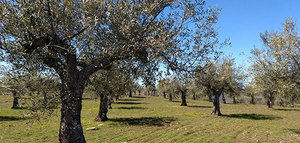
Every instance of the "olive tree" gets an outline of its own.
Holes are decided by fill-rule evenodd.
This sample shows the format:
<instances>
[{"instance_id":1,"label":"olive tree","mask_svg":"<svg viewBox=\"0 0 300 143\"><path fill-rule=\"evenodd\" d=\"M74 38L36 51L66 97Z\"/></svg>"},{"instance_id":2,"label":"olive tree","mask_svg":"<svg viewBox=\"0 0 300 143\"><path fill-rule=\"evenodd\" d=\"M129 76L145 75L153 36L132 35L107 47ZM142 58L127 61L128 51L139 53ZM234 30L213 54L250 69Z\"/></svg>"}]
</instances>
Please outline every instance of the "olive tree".
<instances>
[{"instance_id":1,"label":"olive tree","mask_svg":"<svg viewBox=\"0 0 300 143\"><path fill-rule=\"evenodd\" d=\"M265 98L267 102L268 107L271 108L276 98L281 100L285 99L288 103L293 105L296 100L300 97L299 91L300 87L300 78L299 59L300 57L299 52L300 42L298 34L296 28L296 23L290 18L285 21L285 22L281 31L276 32L274 31L262 33L260 35L264 45L264 48L260 49L256 48L252 50L252 58L253 64L251 70L253 74L253 81L255 85L260 92Z\"/></svg>"},{"instance_id":2,"label":"olive tree","mask_svg":"<svg viewBox=\"0 0 300 143\"><path fill-rule=\"evenodd\" d=\"M8 92L12 92L11 93L13 97L13 103L11 108L14 109L19 108L19 100L23 94L24 95L27 91L26 85L26 81L29 79L27 77L17 72L13 73L9 72L2 72L3 76L1 81L1 85L2 89L3 89Z\"/></svg>"},{"instance_id":3,"label":"olive tree","mask_svg":"<svg viewBox=\"0 0 300 143\"><path fill-rule=\"evenodd\" d=\"M222 62L218 60L214 62L210 61L209 61L203 66L199 66L196 70L195 79L197 83L197 85L204 88L204 92L209 95L214 97L213 100L213 110L211 114L216 114L220 117L222 115L220 109L220 104L219 100L221 95L225 93L228 94L239 94L241 91L243 87L242 82L244 78L244 75L239 71L237 67L235 67L234 60L235 59L223 58Z\"/></svg>"},{"instance_id":4,"label":"olive tree","mask_svg":"<svg viewBox=\"0 0 300 143\"><path fill-rule=\"evenodd\" d=\"M167 98L167 92L166 94L168 85L169 84L167 79L163 79L159 81L157 87L158 91L163 94L163 97L166 98Z\"/></svg>"},{"instance_id":5,"label":"olive tree","mask_svg":"<svg viewBox=\"0 0 300 143\"><path fill-rule=\"evenodd\" d=\"M250 97L250 104L255 104L255 97L258 96L259 92L259 88L255 86L253 82L251 82L250 85L247 85L244 90L244 93L245 95Z\"/></svg>"},{"instance_id":6,"label":"olive tree","mask_svg":"<svg viewBox=\"0 0 300 143\"><path fill-rule=\"evenodd\" d=\"M189 61L193 64L192 59L200 59L212 52L217 42L217 34L213 27L217 20L219 9L214 9L206 8L204 0L195 1L185 0L172 0L158 1L140 0L126 1L122 0L118 1L109 0L105 1L79 1L75 0L63 1L44 0L38 1L25 1L9 0L0 2L0 31L1 33L0 46L4 53L8 57L20 57L21 60L33 60L40 67L45 67L54 70L59 76L61 83L61 89L60 96L62 104L61 109L61 118L59 134L59 142L86 142L83 133L81 122L82 96L86 83L90 76L99 70L109 70L113 62L130 60L134 61L138 64L153 59L163 62L173 69L182 70L186 65L183 61Z\"/></svg>"},{"instance_id":7,"label":"olive tree","mask_svg":"<svg viewBox=\"0 0 300 143\"><path fill-rule=\"evenodd\" d=\"M109 70L101 70L93 74L90 78L90 84L94 87L93 90L100 98L100 102L98 115L96 116L95 121L107 121L108 119L107 115L109 106L111 107L110 104L112 103L113 97L117 98L121 95L125 94L128 90L128 85L134 85L134 83L129 83L134 81L130 80L130 76L127 72L120 69L114 64L114 66Z\"/></svg>"}]
</instances>

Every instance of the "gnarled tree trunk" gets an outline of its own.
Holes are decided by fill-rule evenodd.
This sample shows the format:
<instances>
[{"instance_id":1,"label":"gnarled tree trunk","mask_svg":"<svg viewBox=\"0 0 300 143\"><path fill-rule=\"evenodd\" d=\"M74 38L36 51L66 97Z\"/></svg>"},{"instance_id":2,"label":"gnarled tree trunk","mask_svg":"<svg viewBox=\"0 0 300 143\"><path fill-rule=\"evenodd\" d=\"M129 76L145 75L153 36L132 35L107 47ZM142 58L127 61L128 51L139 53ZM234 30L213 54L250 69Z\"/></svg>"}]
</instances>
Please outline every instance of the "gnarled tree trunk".
<instances>
[{"instance_id":1,"label":"gnarled tree trunk","mask_svg":"<svg viewBox=\"0 0 300 143\"><path fill-rule=\"evenodd\" d=\"M220 111L220 104L219 99L220 95L219 94L215 94L215 96L213 102L213 111L210 113L212 114L220 116L222 115Z\"/></svg>"},{"instance_id":2,"label":"gnarled tree trunk","mask_svg":"<svg viewBox=\"0 0 300 143\"><path fill-rule=\"evenodd\" d=\"M103 94L101 94L100 97L100 105L98 114L95 119L95 121L106 121L108 120L107 116L108 108L108 96Z\"/></svg>"},{"instance_id":3,"label":"gnarled tree trunk","mask_svg":"<svg viewBox=\"0 0 300 143\"><path fill-rule=\"evenodd\" d=\"M169 94L169 101L172 102L172 94Z\"/></svg>"},{"instance_id":4,"label":"gnarled tree trunk","mask_svg":"<svg viewBox=\"0 0 300 143\"><path fill-rule=\"evenodd\" d=\"M233 104L236 104L237 102L235 96L233 96Z\"/></svg>"},{"instance_id":5,"label":"gnarled tree trunk","mask_svg":"<svg viewBox=\"0 0 300 143\"><path fill-rule=\"evenodd\" d=\"M192 98L194 100L196 100L196 94L194 92Z\"/></svg>"},{"instance_id":6,"label":"gnarled tree trunk","mask_svg":"<svg viewBox=\"0 0 300 143\"><path fill-rule=\"evenodd\" d=\"M186 99L186 91L185 90L181 90L181 100L182 98L181 106L187 106Z\"/></svg>"},{"instance_id":7,"label":"gnarled tree trunk","mask_svg":"<svg viewBox=\"0 0 300 143\"><path fill-rule=\"evenodd\" d=\"M84 143L86 142L83 133L83 131L81 123L81 119L82 99L82 95L84 88L84 81L77 80L79 75L69 78L71 79L67 82L62 82L68 84L62 84L63 87L61 95L62 106L61 109L61 118L59 134L59 142L64 143Z\"/></svg>"},{"instance_id":8,"label":"gnarled tree trunk","mask_svg":"<svg viewBox=\"0 0 300 143\"><path fill-rule=\"evenodd\" d=\"M273 104L274 97L271 95L269 95L267 100L267 104L268 108L272 108Z\"/></svg>"},{"instance_id":9,"label":"gnarled tree trunk","mask_svg":"<svg viewBox=\"0 0 300 143\"><path fill-rule=\"evenodd\" d=\"M15 109L19 107L19 105L18 107L19 103L19 97L17 95L17 91L13 90L12 89L13 99L13 106L10 108Z\"/></svg>"},{"instance_id":10,"label":"gnarled tree trunk","mask_svg":"<svg viewBox=\"0 0 300 143\"><path fill-rule=\"evenodd\" d=\"M270 98L270 96L267 101L267 104L268 108L272 108L272 102Z\"/></svg>"},{"instance_id":11,"label":"gnarled tree trunk","mask_svg":"<svg viewBox=\"0 0 300 143\"><path fill-rule=\"evenodd\" d=\"M251 95L251 99L250 103L253 104L255 104L255 101L253 100L255 100L253 95Z\"/></svg>"},{"instance_id":12,"label":"gnarled tree trunk","mask_svg":"<svg viewBox=\"0 0 300 143\"><path fill-rule=\"evenodd\" d=\"M130 90L129 93L129 97L132 97L132 90Z\"/></svg>"}]
</instances>

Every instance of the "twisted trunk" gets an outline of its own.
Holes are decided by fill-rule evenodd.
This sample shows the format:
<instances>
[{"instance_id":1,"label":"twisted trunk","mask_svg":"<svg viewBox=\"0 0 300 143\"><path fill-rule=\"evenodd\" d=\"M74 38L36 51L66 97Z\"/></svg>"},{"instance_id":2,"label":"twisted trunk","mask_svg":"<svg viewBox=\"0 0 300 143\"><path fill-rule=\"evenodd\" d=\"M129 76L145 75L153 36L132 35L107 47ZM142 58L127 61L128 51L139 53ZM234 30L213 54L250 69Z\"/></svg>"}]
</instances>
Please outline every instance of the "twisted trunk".
<instances>
[{"instance_id":1,"label":"twisted trunk","mask_svg":"<svg viewBox=\"0 0 300 143\"><path fill-rule=\"evenodd\" d=\"M222 115L220 111L220 104L219 99L220 95L219 94L215 94L215 96L213 102L213 111L210 113L212 114L220 116Z\"/></svg>"},{"instance_id":2,"label":"twisted trunk","mask_svg":"<svg viewBox=\"0 0 300 143\"><path fill-rule=\"evenodd\" d=\"M237 102L235 96L233 96L233 104L236 104Z\"/></svg>"},{"instance_id":3,"label":"twisted trunk","mask_svg":"<svg viewBox=\"0 0 300 143\"><path fill-rule=\"evenodd\" d=\"M84 81L83 81L78 78L79 74L74 73L72 77L68 78L71 80L62 82L67 84L62 84L62 88L61 99L62 103L61 112L61 117L59 135L59 142L64 143L84 143L86 142L83 133L83 131L81 123L81 119L82 99L82 95L84 88Z\"/></svg>"},{"instance_id":4,"label":"twisted trunk","mask_svg":"<svg viewBox=\"0 0 300 143\"><path fill-rule=\"evenodd\" d=\"M130 90L129 93L129 97L132 97L132 90Z\"/></svg>"},{"instance_id":5,"label":"twisted trunk","mask_svg":"<svg viewBox=\"0 0 300 143\"><path fill-rule=\"evenodd\" d=\"M101 94L100 97L100 105L98 114L95 119L95 121L106 121L108 120L107 116L108 108L108 96L103 94Z\"/></svg>"},{"instance_id":6,"label":"twisted trunk","mask_svg":"<svg viewBox=\"0 0 300 143\"><path fill-rule=\"evenodd\" d=\"M192 98L194 100L196 100L196 94L194 92Z\"/></svg>"},{"instance_id":7,"label":"twisted trunk","mask_svg":"<svg viewBox=\"0 0 300 143\"><path fill-rule=\"evenodd\" d=\"M253 104L255 104L255 101L253 100L255 100L253 95L251 95L251 99L250 103Z\"/></svg>"},{"instance_id":8,"label":"twisted trunk","mask_svg":"<svg viewBox=\"0 0 300 143\"><path fill-rule=\"evenodd\" d=\"M181 90L181 100L182 98L181 106L187 106L186 99L186 91L185 90Z\"/></svg>"},{"instance_id":9,"label":"twisted trunk","mask_svg":"<svg viewBox=\"0 0 300 143\"><path fill-rule=\"evenodd\" d=\"M273 104L274 97L271 95L269 95L267 100L267 104L268 108L272 108Z\"/></svg>"},{"instance_id":10,"label":"twisted trunk","mask_svg":"<svg viewBox=\"0 0 300 143\"><path fill-rule=\"evenodd\" d=\"M272 108L272 102L270 98L270 96L267 101L267 104L268 108Z\"/></svg>"},{"instance_id":11,"label":"twisted trunk","mask_svg":"<svg viewBox=\"0 0 300 143\"><path fill-rule=\"evenodd\" d=\"M17 95L17 91L13 90L12 92L13 96L13 106L10 108L14 109L18 108L19 102L19 97Z\"/></svg>"},{"instance_id":12,"label":"twisted trunk","mask_svg":"<svg viewBox=\"0 0 300 143\"><path fill-rule=\"evenodd\" d=\"M172 102L172 94L169 94L169 101Z\"/></svg>"}]
</instances>

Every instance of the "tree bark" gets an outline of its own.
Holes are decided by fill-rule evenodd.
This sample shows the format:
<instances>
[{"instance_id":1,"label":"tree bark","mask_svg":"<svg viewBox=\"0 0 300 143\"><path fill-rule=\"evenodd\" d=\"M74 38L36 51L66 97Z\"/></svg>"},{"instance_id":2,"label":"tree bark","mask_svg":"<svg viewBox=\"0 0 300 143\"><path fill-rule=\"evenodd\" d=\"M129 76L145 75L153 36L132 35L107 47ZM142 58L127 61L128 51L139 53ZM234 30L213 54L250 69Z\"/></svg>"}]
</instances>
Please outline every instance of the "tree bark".
<instances>
[{"instance_id":1,"label":"tree bark","mask_svg":"<svg viewBox=\"0 0 300 143\"><path fill-rule=\"evenodd\" d=\"M18 108L19 102L19 97L17 95L17 91L13 90L12 92L13 96L13 106L10 108L14 109Z\"/></svg>"},{"instance_id":2,"label":"tree bark","mask_svg":"<svg viewBox=\"0 0 300 143\"><path fill-rule=\"evenodd\" d=\"M62 103L61 112L61 118L59 136L59 142L64 143L84 143L86 142L83 133L83 131L81 123L81 119L82 99L82 95L84 88L84 82L79 80L78 81L78 77L72 76L70 81L66 82L62 82L62 88L61 99ZM68 83L66 84L63 83Z\"/></svg>"},{"instance_id":3,"label":"tree bark","mask_svg":"<svg viewBox=\"0 0 300 143\"><path fill-rule=\"evenodd\" d=\"M172 94L169 94L169 101L172 102Z\"/></svg>"},{"instance_id":4,"label":"tree bark","mask_svg":"<svg viewBox=\"0 0 300 143\"><path fill-rule=\"evenodd\" d=\"M273 104L273 101L274 99L272 95L271 95L269 96L268 97L267 104L268 108L272 108Z\"/></svg>"},{"instance_id":5,"label":"tree bark","mask_svg":"<svg viewBox=\"0 0 300 143\"><path fill-rule=\"evenodd\" d=\"M251 99L250 103L253 104L255 104L255 101L253 100L255 100L253 95L251 95Z\"/></svg>"},{"instance_id":6,"label":"tree bark","mask_svg":"<svg viewBox=\"0 0 300 143\"><path fill-rule=\"evenodd\" d=\"M132 97L132 90L130 90L129 93L129 97Z\"/></svg>"},{"instance_id":7,"label":"tree bark","mask_svg":"<svg viewBox=\"0 0 300 143\"><path fill-rule=\"evenodd\" d=\"M166 98L168 98L166 96L166 92L163 92L163 97Z\"/></svg>"},{"instance_id":8,"label":"tree bark","mask_svg":"<svg viewBox=\"0 0 300 143\"><path fill-rule=\"evenodd\" d=\"M214 100L213 103L213 111L210 113L212 114L220 116L222 115L220 111L220 106L219 97L220 95L219 94L215 94Z\"/></svg>"},{"instance_id":9,"label":"tree bark","mask_svg":"<svg viewBox=\"0 0 300 143\"><path fill-rule=\"evenodd\" d=\"M222 94L222 99L224 104L228 103L226 101L225 95L223 94Z\"/></svg>"},{"instance_id":10,"label":"tree bark","mask_svg":"<svg viewBox=\"0 0 300 143\"><path fill-rule=\"evenodd\" d=\"M183 91L182 89L181 94L181 100L182 98L181 106L187 106L186 97L186 91Z\"/></svg>"},{"instance_id":11,"label":"tree bark","mask_svg":"<svg viewBox=\"0 0 300 143\"><path fill-rule=\"evenodd\" d=\"M235 96L233 96L233 104L236 104L237 102Z\"/></svg>"},{"instance_id":12,"label":"tree bark","mask_svg":"<svg viewBox=\"0 0 300 143\"><path fill-rule=\"evenodd\" d=\"M193 93L193 100L196 100L196 95L197 94Z\"/></svg>"},{"instance_id":13,"label":"tree bark","mask_svg":"<svg viewBox=\"0 0 300 143\"><path fill-rule=\"evenodd\" d=\"M106 95L101 94L100 99L100 103L98 115L96 116L95 121L106 121L108 120L107 116L108 108L108 96Z\"/></svg>"}]
</instances>

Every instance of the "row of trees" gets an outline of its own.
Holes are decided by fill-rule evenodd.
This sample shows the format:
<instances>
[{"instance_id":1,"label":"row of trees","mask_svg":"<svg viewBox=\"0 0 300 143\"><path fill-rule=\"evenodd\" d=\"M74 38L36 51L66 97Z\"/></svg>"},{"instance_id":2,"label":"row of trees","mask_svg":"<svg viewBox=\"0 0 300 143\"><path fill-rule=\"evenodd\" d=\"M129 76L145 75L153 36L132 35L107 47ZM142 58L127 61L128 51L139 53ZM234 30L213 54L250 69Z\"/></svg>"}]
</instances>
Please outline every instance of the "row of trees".
<instances>
[{"instance_id":1,"label":"row of trees","mask_svg":"<svg viewBox=\"0 0 300 143\"><path fill-rule=\"evenodd\" d=\"M148 95L155 94L156 90L155 79L159 74L159 68L162 63L174 74L174 79L164 79L159 82L158 87L165 97L169 94L170 101L175 94L181 94L182 106L187 106L186 97L189 90L196 96L200 92L212 98L214 107L212 114L221 115L220 109L219 98L222 94L231 95L239 95L244 89L242 82L245 77L234 64L233 60L229 58L213 58L219 56L218 48L226 46L227 42L220 42L217 33L214 28L220 10L207 8L204 0L193 1L187 0L170 0L158 1L140 0L126 1L122 0L116 1L78 1L74 0L64 1L43 0L39 1L21 1L10 0L0 2L0 42L1 60L11 65L11 69L8 73L16 75L12 72L19 71L25 72L16 77L7 76L3 81L8 80L2 87L11 91L13 95L21 94L36 97L46 95L53 95L50 101L48 97L40 98L46 102L52 101L58 101L52 104L61 104L61 118L59 136L59 142L86 142L83 133L81 122L82 96L85 89L89 89L100 96L100 106L99 113L95 120L107 121L107 109L113 97L117 98L126 92L131 96L135 88L140 92L141 88L134 82L143 79ZM280 61L286 56L286 52L276 52L265 65L271 68L262 67L265 72L260 73L259 66L253 65L254 69L253 87L261 89L259 93L269 93L272 98L278 94L295 96L294 102L299 96L298 92L289 93L295 89L299 91L299 68L298 64L299 60L299 38L293 29L295 24L286 24L293 28L288 28L286 36L285 45L279 42L273 48L272 44L277 42L279 38L272 40L276 34L262 36L266 46L272 49L282 46L295 47L296 56L292 54L288 59L294 59L293 63L287 62L284 72L273 74L273 66L270 62ZM266 91L271 88L266 86L270 80L260 80L269 76L283 79L279 82L283 90L279 92ZM28 81L23 84L25 88L18 87L19 80ZM264 52L256 52L259 60ZM276 59L277 53L282 53L285 55ZM255 95L253 90L248 90L250 95ZM294 88L286 87L293 84ZM16 93L16 89L23 89ZM25 77L30 80L21 80Z\"/></svg>"},{"instance_id":2,"label":"row of trees","mask_svg":"<svg viewBox=\"0 0 300 143\"><path fill-rule=\"evenodd\" d=\"M221 94L225 104L224 95L233 99L233 103L236 103L236 98L242 95L250 97L250 103L255 105L255 97L263 97L265 100L268 108L272 108L276 99L280 106L285 106L289 105L293 107L295 102L299 102L300 96L300 72L299 68L300 52L300 43L298 34L295 28L296 24L290 17L283 25L282 31L278 32L266 32L260 35L265 47L261 50L255 47L252 51L252 55L251 59L253 63L246 74L242 71L242 67L237 67L234 63L234 59L228 58L218 59L213 61L209 60L203 65L197 66L194 72L187 77L185 77L186 82L184 83L176 77L171 78L167 78L160 80L157 87L161 94L166 98L166 95L169 94L170 101L172 101L172 95L182 93L182 106L186 106L185 93L187 89L194 100L196 98L196 94L199 96L207 96L211 102L213 101L214 108L212 112L214 114L221 115L219 102Z\"/></svg>"},{"instance_id":3,"label":"row of trees","mask_svg":"<svg viewBox=\"0 0 300 143\"><path fill-rule=\"evenodd\" d=\"M211 101L213 100L214 110L213 108L212 114L222 115L220 111L220 105L219 100L221 96L225 94L234 97L242 93L243 87L243 82L245 78L244 74L242 74L236 66L235 68L234 59L225 58L221 60L216 60L215 62L211 61L207 61L203 66L198 66L194 72L194 73L189 75L189 77L185 77L183 81L175 78L171 78L160 80L158 84L158 89L166 98L166 94L169 94L169 100L172 101L172 95L180 93L182 101L181 106L187 106L186 100L187 92L191 94L193 99L196 99L197 96L208 96Z\"/></svg>"}]
</instances>

